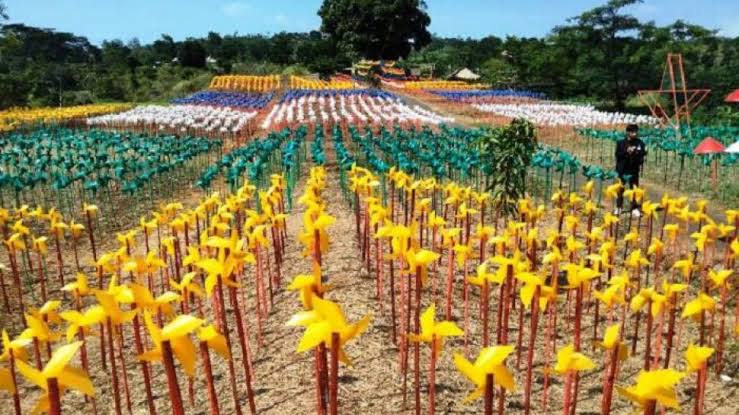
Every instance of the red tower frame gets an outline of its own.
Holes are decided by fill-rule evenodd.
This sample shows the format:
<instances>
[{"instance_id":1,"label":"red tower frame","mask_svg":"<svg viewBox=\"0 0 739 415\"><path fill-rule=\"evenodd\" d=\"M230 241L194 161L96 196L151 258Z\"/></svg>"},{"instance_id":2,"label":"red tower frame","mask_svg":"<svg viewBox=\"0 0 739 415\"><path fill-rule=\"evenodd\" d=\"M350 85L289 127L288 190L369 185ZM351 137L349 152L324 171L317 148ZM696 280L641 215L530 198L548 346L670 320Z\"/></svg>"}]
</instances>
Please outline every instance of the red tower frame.
<instances>
[{"instance_id":1,"label":"red tower frame","mask_svg":"<svg viewBox=\"0 0 739 415\"><path fill-rule=\"evenodd\" d=\"M690 126L692 112L699 104L703 102L711 91L710 89L688 89L682 54L668 53L661 80L659 90L639 90L638 94L641 101L648 106L653 116L658 119L663 127L670 127L679 131L682 125ZM663 105L663 96L668 96L669 103Z\"/></svg>"}]
</instances>

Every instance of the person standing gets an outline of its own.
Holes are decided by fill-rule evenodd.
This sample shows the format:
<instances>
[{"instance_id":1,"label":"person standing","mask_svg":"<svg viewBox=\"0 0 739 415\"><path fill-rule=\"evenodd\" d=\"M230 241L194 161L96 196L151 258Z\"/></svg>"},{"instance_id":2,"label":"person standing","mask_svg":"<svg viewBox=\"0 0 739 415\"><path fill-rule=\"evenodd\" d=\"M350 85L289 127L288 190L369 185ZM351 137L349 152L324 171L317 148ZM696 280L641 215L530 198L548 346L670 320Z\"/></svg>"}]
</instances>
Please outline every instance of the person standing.
<instances>
[{"instance_id":1,"label":"person standing","mask_svg":"<svg viewBox=\"0 0 739 415\"><path fill-rule=\"evenodd\" d=\"M621 213L623 208L623 195L626 187L632 188L639 185L639 175L647 153L645 143L638 137L639 127L635 124L631 124L626 127L626 137L617 142L615 154L616 160L616 171L621 181L624 186L619 193L617 200L617 206L614 213L617 215ZM641 215L640 204L633 200L631 202L632 215L638 217Z\"/></svg>"}]
</instances>

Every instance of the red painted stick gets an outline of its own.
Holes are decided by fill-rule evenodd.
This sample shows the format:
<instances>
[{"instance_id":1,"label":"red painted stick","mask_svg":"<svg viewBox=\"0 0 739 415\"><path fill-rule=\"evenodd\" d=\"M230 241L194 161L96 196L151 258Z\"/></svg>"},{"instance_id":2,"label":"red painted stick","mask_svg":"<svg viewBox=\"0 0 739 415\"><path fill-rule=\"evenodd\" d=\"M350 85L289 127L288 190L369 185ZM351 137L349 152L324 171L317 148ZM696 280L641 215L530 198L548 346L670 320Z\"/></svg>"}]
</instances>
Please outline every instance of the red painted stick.
<instances>
[{"instance_id":1,"label":"red painted stick","mask_svg":"<svg viewBox=\"0 0 739 415\"><path fill-rule=\"evenodd\" d=\"M486 379L484 397L484 415L492 415L493 411L493 401L494 387L493 374L487 374Z\"/></svg>"},{"instance_id":2,"label":"red painted stick","mask_svg":"<svg viewBox=\"0 0 739 415\"><path fill-rule=\"evenodd\" d=\"M215 388L210 358L208 349L207 342L200 342L199 346L206 376L210 409L210 415L219 415L220 413L217 394Z\"/></svg>"},{"instance_id":3,"label":"red painted stick","mask_svg":"<svg viewBox=\"0 0 739 415\"><path fill-rule=\"evenodd\" d=\"M339 353L340 337L340 333L332 333L331 356L331 363L330 388L329 392L330 398L330 415L338 415L338 370L339 362L338 357Z\"/></svg>"},{"instance_id":4,"label":"red painted stick","mask_svg":"<svg viewBox=\"0 0 739 415\"><path fill-rule=\"evenodd\" d=\"M56 378L49 378L47 380L49 407L49 415L61 415L61 410L60 393L59 386L58 382Z\"/></svg>"},{"instance_id":5,"label":"red painted stick","mask_svg":"<svg viewBox=\"0 0 739 415\"><path fill-rule=\"evenodd\" d=\"M173 352L169 341L166 340L161 343L163 362L165 369L169 391L170 398L172 405L172 411L173 415L183 415L185 414L180 390L175 369L173 357Z\"/></svg>"}]
</instances>

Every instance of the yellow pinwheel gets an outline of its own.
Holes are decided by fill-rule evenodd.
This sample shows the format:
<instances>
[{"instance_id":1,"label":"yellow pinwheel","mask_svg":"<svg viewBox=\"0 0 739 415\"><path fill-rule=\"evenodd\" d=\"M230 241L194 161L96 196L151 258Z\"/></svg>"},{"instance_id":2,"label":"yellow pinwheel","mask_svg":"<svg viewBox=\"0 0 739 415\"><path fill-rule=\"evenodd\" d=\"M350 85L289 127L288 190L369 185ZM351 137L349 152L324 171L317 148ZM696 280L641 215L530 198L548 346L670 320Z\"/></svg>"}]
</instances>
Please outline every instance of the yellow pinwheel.
<instances>
[{"instance_id":1,"label":"yellow pinwheel","mask_svg":"<svg viewBox=\"0 0 739 415\"><path fill-rule=\"evenodd\" d=\"M715 350L710 347L697 346L690 343L685 353L685 358L687 363L687 367L689 372L700 371L705 365L708 359L714 354Z\"/></svg>"},{"instance_id":2,"label":"yellow pinwheel","mask_svg":"<svg viewBox=\"0 0 739 415\"><path fill-rule=\"evenodd\" d=\"M68 310L60 313L61 318L68 323L66 334L66 341L70 343L80 330L84 332L88 331L90 326L103 323L106 317L105 309L99 305L95 305L82 312L74 310Z\"/></svg>"},{"instance_id":3,"label":"yellow pinwheel","mask_svg":"<svg viewBox=\"0 0 739 415\"><path fill-rule=\"evenodd\" d=\"M423 313L420 318L420 325L421 331L417 334L409 334L410 341L429 343L435 348L437 355L441 350L443 342L442 338L460 336L465 333L454 323L450 321L435 322L436 310L435 304L431 304Z\"/></svg>"},{"instance_id":4,"label":"yellow pinwheel","mask_svg":"<svg viewBox=\"0 0 739 415\"><path fill-rule=\"evenodd\" d=\"M641 371L637 378L636 384L626 388L616 386L619 394L631 401L637 404L644 410L651 410L654 415L654 406L658 403L666 408L679 409L679 401L674 386L684 377L683 373L670 369L662 369L651 371Z\"/></svg>"},{"instance_id":5,"label":"yellow pinwheel","mask_svg":"<svg viewBox=\"0 0 739 415\"><path fill-rule=\"evenodd\" d=\"M28 354L26 347L33 341L29 338L21 336L11 340L6 330L2 329L2 340L3 352L0 356L0 361L8 361L11 359L26 361L28 360Z\"/></svg>"},{"instance_id":6,"label":"yellow pinwheel","mask_svg":"<svg viewBox=\"0 0 739 415\"><path fill-rule=\"evenodd\" d=\"M87 276L83 273L78 272L76 275L76 281L72 283L69 283L62 287L62 291L71 292L76 297L84 297L90 295L91 292L88 283Z\"/></svg>"},{"instance_id":7,"label":"yellow pinwheel","mask_svg":"<svg viewBox=\"0 0 739 415\"><path fill-rule=\"evenodd\" d=\"M491 377L494 383L507 390L515 391L516 386L512 372L505 365L505 360L514 350L514 346L495 346L483 348L473 364L459 353L455 353L454 358L455 367L470 381L477 387L465 398L465 402L469 402L477 399L482 396Z\"/></svg>"},{"instance_id":8,"label":"yellow pinwheel","mask_svg":"<svg viewBox=\"0 0 739 415\"><path fill-rule=\"evenodd\" d=\"M619 361L625 360L628 356L628 349L620 337L620 324L615 324L608 327L605 332L602 342L598 342L597 346L605 350L609 350L614 351ZM617 350L613 350L617 348Z\"/></svg>"},{"instance_id":9,"label":"yellow pinwheel","mask_svg":"<svg viewBox=\"0 0 739 415\"><path fill-rule=\"evenodd\" d=\"M570 344L565 346L557 352L557 362L554 368L554 372L561 374L590 370L594 368L595 364L588 357L581 353L575 352L574 345Z\"/></svg>"},{"instance_id":10,"label":"yellow pinwheel","mask_svg":"<svg viewBox=\"0 0 739 415\"><path fill-rule=\"evenodd\" d=\"M133 295L134 302L138 308L145 309L155 312L161 311L165 316L171 316L174 312L171 304L181 300L181 296L171 291L167 291L155 298L145 286L133 283L127 284Z\"/></svg>"},{"instance_id":11,"label":"yellow pinwheel","mask_svg":"<svg viewBox=\"0 0 739 415\"><path fill-rule=\"evenodd\" d=\"M298 290L301 302L306 310L310 310L313 309L313 305L312 300L315 295L322 295L328 288L321 284L320 274L318 277L314 274L305 274L296 276L287 288L289 290Z\"/></svg>"},{"instance_id":12,"label":"yellow pinwheel","mask_svg":"<svg viewBox=\"0 0 739 415\"><path fill-rule=\"evenodd\" d=\"M686 318L690 317L694 318L699 317L703 313L708 311L709 312L715 310L716 300L710 296L704 293L700 293L698 297L686 303L683 309L681 317Z\"/></svg>"},{"instance_id":13,"label":"yellow pinwheel","mask_svg":"<svg viewBox=\"0 0 739 415\"><path fill-rule=\"evenodd\" d=\"M43 390L43 394L33 409L33 413L48 411L52 413L61 413L60 398L64 391L68 389L73 389L93 398L95 394L93 385L86 373L80 369L68 365L84 342L79 341L62 346L55 350L51 358L41 372L22 361L17 361L17 367L20 373L29 381Z\"/></svg>"},{"instance_id":14,"label":"yellow pinwheel","mask_svg":"<svg viewBox=\"0 0 739 415\"><path fill-rule=\"evenodd\" d=\"M192 333L203 325L204 321L190 315L179 315L169 323L160 329L154 322L150 313L145 310L144 315L145 323L154 344L154 348L145 352L138 357L140 360L152 363L162 361L166 348L171 348L170 352L174 353L174 357L180 362L186 374L191 377L194 375L196 350L189 336Z\"/></svg>"},{"instance_id":15,"label":"yellow pinwheel","mask_svg":"<svg viewBox=\"0 0 739 415\"><path fill-rule=\"evenodd\" d=\"M428 272L427 268L429 264L439 259L440 255L432 251L423 249L419 250L411 249L406 252L405 259L409 266L408 274L420 277L421 284L423 287L426 283Z\"/></svg>"},{"instance_id":16,"label":"yellow pinwheel","mask_svg":"<svg viewBox=\"0 0 739 415\"><path fill-rule=\"evenodd\" d=\"M369 315L362 318L359 322L352 324L348 323L339 305L333 301L313 297L313 310L297 312L288 322L287 326L300 326L307 327L297 347L297 352L301 353L312 349L323 343L330 347L333 343L332 334L339 333L339 361L351 366L351 362L343 350L343 345L365 331L370 321Z\"/></svg>"}]
</instances>

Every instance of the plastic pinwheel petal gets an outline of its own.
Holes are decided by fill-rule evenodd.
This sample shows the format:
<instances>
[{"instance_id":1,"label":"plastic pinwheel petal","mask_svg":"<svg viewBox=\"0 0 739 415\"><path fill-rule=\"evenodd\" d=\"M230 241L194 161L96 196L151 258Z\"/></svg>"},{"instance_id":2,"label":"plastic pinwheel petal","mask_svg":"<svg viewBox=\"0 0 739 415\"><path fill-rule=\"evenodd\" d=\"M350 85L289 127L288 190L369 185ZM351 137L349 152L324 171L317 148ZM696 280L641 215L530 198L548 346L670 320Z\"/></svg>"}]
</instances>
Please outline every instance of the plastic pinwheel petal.
<instances>
[{"instance_id":1,"label":"plastic pinwheel petal","mask_svg":"<svg viewBox=\"0 0 739 415\"><path fill-rule=\"evenodd\" d=\"M685 353L685 357L687 364L689 373L690 372L701 370L707 361L714 353L715 349L708 347L698 346L690 344L687 349Z\"/></svg>"},{"instance_id":2,"label":"plastic pinwheel petal","mask_svg":"<svg viewBox=\"0 0 739 415\"><path fill-rule=\"evenodd\" d=\"M482 349L474 363L470 363L463 355L455 352L454 359L454 363L458 370L474 384L476 388L464 401L469 401L477 399L481 396L484 390L487 375L490 374L494 376L494 383L508 390L515 390L515 383L512 374L504 364L505 359L514 351L514 346L493 346Z\"/></svg>"},{"instance_id":3,"label":"plastic pinwheel petal","mask_svg":"<svg viewBox=\"0 0 739 415\"><path fill-rule=\"evenodd\" d=\"M650 401L655 401L668 408L679 409L679 402L674 387L685 375L672 369L662 369L651 371L641 371L638 376L636 384L627 388L617 387L618 392L627 399L636 403L644 409Z\"/></svg>"},{"instance_id":4,"label":"plastic pinwheel petal","mask_svg":"<svg viewBox=\"0 0 739 415\"><path fill-rule=\"evenodd\" d=\"M554 368L555 372L562 374L572 371L583 371L595 368L595 363L582 353L575 352L574 345L570 344L565 346L557 352L557 362Z\"/></svg>"}]
</instances>

